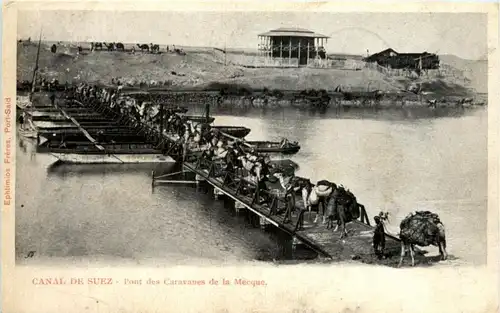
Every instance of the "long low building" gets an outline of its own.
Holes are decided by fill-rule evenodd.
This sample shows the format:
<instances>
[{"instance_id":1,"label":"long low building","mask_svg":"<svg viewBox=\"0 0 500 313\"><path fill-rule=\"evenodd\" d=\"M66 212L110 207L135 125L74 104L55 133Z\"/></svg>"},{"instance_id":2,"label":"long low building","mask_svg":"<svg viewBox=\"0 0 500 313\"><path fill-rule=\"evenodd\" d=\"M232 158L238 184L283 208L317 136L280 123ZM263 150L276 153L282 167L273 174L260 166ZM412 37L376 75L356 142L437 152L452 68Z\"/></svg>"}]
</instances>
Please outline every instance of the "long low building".
<instances>
[{"instance_id":1,"label":"long low building","mask_svg":"<svg viewBox=\"0 0 500 313\"><path fill-rule=\"evenodd\" d=\"M439 69L440 65L440 61L438 55L426 52L420 53L399 53L394 50L390 48L371 55L365 58L364 61L370 63L376 63L381 66L396 69L411 69L418 70L416 69L424 70L435 69Z\"/></svg>"}]
</instances>

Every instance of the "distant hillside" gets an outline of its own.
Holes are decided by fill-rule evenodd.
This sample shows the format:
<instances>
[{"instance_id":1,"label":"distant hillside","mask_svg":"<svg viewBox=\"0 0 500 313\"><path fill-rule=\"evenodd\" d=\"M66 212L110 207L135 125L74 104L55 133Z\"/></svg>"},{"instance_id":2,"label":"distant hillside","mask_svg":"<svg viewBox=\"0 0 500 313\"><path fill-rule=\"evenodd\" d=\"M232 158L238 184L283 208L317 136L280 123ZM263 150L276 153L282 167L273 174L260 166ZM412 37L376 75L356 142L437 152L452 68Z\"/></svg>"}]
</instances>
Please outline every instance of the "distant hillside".
<instances>
[{"instance_id":1,"label":"distant hillside","mask_svg":"<svg viewBox=\"0 0 500 313\"><path fill-rule=\"evenodd\" d=\"M448 65L462 72L464 76L470 80L470 86L480 93L487 93L488 79L488 64L487 60L469 60L463 59L453 55L439 55L442 64Z\"/></svg>"},{"instance_id":2,"label":"distant hillside","mask_svg":"<svg viewBox=\"0 0 500 313\"><path fill-rule=\"evenodd\" d=\"M412 84L417 83L439 94L455 94L464 95L469 92L461 79L433 78L422 77L418 79L401 76L393 77L375 69L365 68L358 70L299 68L247 68L231 64L224 65L224 56L222 52L209 48L185 47L186 55L165 52L158 54L143 53L138 51L134 54L127 52L111 51L93 51L85 50L79 55L77 51L77 44L58 44L57 53L51 53L49 44L43 45L40 57L40 74L49 79L55 78L62 82L91 82L110 83L113 78L119 78L122 82L136 85L140 82L149 83L153 81L173 89L192 88L204 88L218 83L233 84L253 89L272 89L293 90L316 89L334 90L338 86L348 91L365 91L372 90L393 91L406 90ZM36 44L19 43L17 47L17 80L31 80L37 49ZM239 50L236 55L247 52ZM133 46L126 45L127 50ZM228 52L233 55L234 51Z\"/></svg>"}]
</instances>

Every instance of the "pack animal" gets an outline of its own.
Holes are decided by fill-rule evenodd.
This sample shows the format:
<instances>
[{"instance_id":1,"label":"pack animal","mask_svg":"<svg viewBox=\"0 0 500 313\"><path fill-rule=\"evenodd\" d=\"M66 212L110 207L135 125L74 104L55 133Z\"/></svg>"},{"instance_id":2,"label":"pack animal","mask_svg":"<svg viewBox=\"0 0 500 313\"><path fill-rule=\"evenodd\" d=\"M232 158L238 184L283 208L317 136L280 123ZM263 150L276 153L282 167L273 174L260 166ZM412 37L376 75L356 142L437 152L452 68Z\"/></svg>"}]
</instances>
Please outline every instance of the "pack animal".
<instances>
[{"instance_id":1,"label":"pack animal","mask_svg":"<svg viewBox=\"0 0 500 313\"><path fill-rule=\"evenodd\" d=\"M418 211L409 215L401 222L400 227L401 251L400 261L398 267L402 265L407 248L410 253L413 267L415 265L414 256L414 246L416 245L424 247L426 246L433 245L438 247L442 260L446 260L448 256L446 249L446 239L445 228L438 215L428 211Z\"/></svg>"},{"instance_id":2,"label":"pack animal","mask_svg":"<svg viewBox=\"0 0 500 313\"><path fill-rule=\"evenodd\" d=\"M347 236L346 224L362 216L366 216L366 211L364 206L358 203L356 197L342 186L337 187L329 198L325 215L327 218L327 228L333 228L333 222L337 220L337 225L334 231L337 231L339 226L342 226L340 239Z\"/></svg>"},{"instance_id":3,"label":"pack animal","mask_svg":"<svg viewBox=\"0 0 500 313\"><path fill-rule=\"evenodd\" d=\"M149 52L149 46L146 44L137 44L137 45L141 50L143 52Z\"/></svg>"},{"instance_id":4,"label":"pack animal","mask_svg":"<svg viewBox=\"0 0 500 313\"><path fill-rule=\"evenodd\" d=\"M123 43L119 42L114 46L116 46L116 50L123 51L125 51L125 48Z\"/></svg>"}]
</instances>

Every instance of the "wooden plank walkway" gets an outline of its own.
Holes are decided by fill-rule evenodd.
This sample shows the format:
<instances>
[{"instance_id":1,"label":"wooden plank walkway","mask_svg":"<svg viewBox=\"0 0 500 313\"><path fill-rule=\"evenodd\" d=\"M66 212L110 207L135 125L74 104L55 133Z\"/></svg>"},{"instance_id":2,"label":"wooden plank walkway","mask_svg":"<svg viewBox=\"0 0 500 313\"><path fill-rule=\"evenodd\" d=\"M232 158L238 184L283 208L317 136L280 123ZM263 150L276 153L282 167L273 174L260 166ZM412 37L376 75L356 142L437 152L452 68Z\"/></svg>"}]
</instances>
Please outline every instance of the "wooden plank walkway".
<instances>
[{"instance_id":1,"label":"wooden plank walkway","mask_svg":"<svg viewBox=\"0 0 500 313\"><path fill-rule=\"evenodd\" d=\"M335 260L358 259L374 259L374 254L372 243L372 239L374 227L368 225L357 220L347 224L348 237L341 239L339 229L336 233L331 229L327 229L321 218L315 223L316 212L305 212L303 229L296 231L296 225L299 217L298 213L292 214L290 222L284 223L284 214L271 215L271 209L265 205L252 204L252 197L243 195L236 192L235 188L228 186L223 182L223 178L219 178L208 175L209 170L197 168L195 163L185 162L183 167L201 176L210 184L234 200L241 203L248 209L263 218L269 223L280 228L295 237L301 242L326 257ZM398 239L388 235L386 238L386 252L391 255L397 255L400 250L400 243ZM296 197L296 208L304 208L301 197Z\"/></svg>"},{"instance_id":2,"label":"wooden plank walkway","mask_svg":"<svg viewBox=\"0 0 500 313\"><path fill-rule=\"evenodd\" d=\"M56 108L58 108L65 117L73 122L80 131L84 134L87 139L95 145L98 149L103 151L105 150L104 147L103 147L97 143L96 139L95 139L80 125L76 119L72 117L61 107L56 104L55 103Z\"/></svg>"}]
</instances>

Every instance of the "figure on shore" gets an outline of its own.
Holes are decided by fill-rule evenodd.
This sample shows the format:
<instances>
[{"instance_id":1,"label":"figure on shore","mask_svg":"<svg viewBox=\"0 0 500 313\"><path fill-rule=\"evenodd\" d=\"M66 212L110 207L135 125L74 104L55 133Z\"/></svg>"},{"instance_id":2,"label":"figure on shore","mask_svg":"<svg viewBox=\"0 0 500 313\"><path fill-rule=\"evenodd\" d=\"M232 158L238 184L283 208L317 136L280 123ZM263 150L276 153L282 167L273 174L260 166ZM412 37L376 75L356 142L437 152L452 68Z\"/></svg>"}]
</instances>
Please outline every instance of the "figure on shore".
<instances>
[{"instance_id":1,"label":"figure on shore","mask_svg":"<svg viewBox=\"0 0 500 313\"><path fill-rule=\"evenodd\" d=\"M373 246L375 254L378 258L378 259L382 259L384 255L385 247L385 232L384 223L381 217L377 215L377 216L374 217L375 224L375 228L373 238Z\"/></svg>"},{"instance_id":2,"label":"figure on shore","mask_svg":"<svg viewBox=\"0 0 500 313\"><path fill-rule=\"evenodd\" d=\"M23 113L18 116L18 121L20 125L20 128L23 129L24 129L25 114L26 114L24 110L21 112Z\"/></svg>"}]
</instances>

